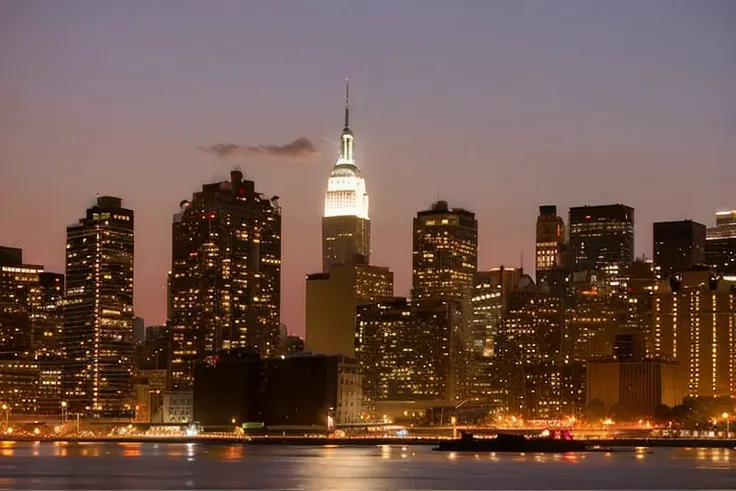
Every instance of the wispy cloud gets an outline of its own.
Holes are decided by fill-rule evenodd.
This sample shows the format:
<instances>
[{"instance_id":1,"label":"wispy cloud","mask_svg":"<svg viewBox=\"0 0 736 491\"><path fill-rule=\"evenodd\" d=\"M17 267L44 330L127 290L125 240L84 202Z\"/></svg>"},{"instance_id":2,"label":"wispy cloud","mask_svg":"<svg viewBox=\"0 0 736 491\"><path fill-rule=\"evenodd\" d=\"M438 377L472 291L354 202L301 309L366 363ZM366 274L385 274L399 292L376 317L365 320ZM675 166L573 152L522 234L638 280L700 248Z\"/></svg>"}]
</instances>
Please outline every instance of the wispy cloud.
<instances>
[{"instance_id":1,"label":"wispy cloud","mask_svg":"<svg viewBox=\"0 0 736 491\"><path fill-rule=\"evenodd\" d=\"M198 149L208 153L214 154L220 157L241 157L245 158L262 157L282 158L286 159L307 161L315 158L319 152L311 141L303 136L291 142L283 145L264 144L260 145L244 145L232 143L223 143L215 144L205 147L198 147Z\"/></svg>"}]
</instances>

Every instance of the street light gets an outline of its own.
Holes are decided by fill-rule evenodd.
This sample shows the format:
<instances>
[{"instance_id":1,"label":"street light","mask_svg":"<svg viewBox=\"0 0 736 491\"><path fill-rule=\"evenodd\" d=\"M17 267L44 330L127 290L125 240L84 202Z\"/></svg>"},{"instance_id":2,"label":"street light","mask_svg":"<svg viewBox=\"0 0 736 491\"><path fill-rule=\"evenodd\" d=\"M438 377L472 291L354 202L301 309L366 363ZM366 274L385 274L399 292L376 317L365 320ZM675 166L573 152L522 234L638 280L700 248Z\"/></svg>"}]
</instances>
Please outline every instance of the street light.
<instances>
[{"instance_id":1,"label":"street light","mask_svg":"<svg viewBox=\"0 0 736 491\"><path fill-rule=\"evenodd\" d=\"M5 415L5 427L8 427L9 425L9 415L10 409L8 405L4 403L3 403L1 407Z\"/></svg>"},{"instance_id":2,"label":"street light","mask_svg":"<svg viewBox=\"0 0 736 491\"><path fill-rule=\"evenodd\" d=\"M61 403L62 419L62 424L65 424L66 422L66 413L67 403L66 401L62 401Z\"/></svg>"}]
</instances>

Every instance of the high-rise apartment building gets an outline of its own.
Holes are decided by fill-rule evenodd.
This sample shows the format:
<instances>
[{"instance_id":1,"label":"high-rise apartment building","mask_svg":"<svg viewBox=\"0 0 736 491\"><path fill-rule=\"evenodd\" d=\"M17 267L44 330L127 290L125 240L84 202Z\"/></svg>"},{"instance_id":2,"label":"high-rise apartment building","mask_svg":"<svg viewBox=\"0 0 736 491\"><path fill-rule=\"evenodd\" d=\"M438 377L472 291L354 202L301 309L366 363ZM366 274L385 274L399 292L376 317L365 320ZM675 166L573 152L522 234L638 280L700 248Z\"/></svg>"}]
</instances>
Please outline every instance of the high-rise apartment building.
<instances>
[{"instance_id":1,"label":"high-rise apartment building","mask_svg":"<svg viewBox=\"0 0 736 491\"><path fill-rule=\"evenodd\" d=\"M346 83L345 120L341 137L340 154L328 180L322 225L323 272L328 272L331 265L350 262L356 254L363 256L368 263L370 259L370 233L369 202L365 180L356 162L354 151L354 134L350 128L348 87Z\"/></svg>"},{"instance_id":2,"label":"high-rise apartment building","mask_svg":"<svg viewBox=\"0 0 736 491\"><path fill-rule=\"evenodd\" d=\"M653 255L655 267L659 278L667 278L673 274L691 270L695 267L705 265L706 226L688 219L682 221L658 222L653 223Z\"/></svg>"},{"instance_id":3,"label":"high-rise apartment building","mask_svg":"<svg viewBox=\"0 0 736 491\"><path fill-rule=\"evenodd\" d=\"M413 285L412 292L414 299L433 298L440 298L460 300L468 298L474 286L474 276L477 271L478 241L478 225L474 213L460 208L450 209L446 201L437 201L430 209L418 212L413 221Z\"/></svg>"},{"instance_id":4,"label":"high-rise apartment building","mask_svg":"<svg viewBox=\"0 0 736 491\"><path fill-rule=\"evenodd\" d=\"M31 358L33 353L33 330L31 320L31 313L38 302L39 293L39 278L44 266L23 264L22 249L3 247L0 251L0 359Z\"/></svg>"},{"instance_id":5,"label":"high-rise apartment building","mask_svg":"<svg viewBox=\"0 0 736 491\"><path fill-rule=\"evenodd\" d=\"M736 210L716 212L716 226L707 229L706 242L705 248L706 264L714 269L719 273L731 276L736 275Z\"/></svg>"},{"instance_id":6,"label":"high-rise apartment building","mask_svg":"<svg viewBox=\"0 0 736 491\"><path fill-rule=\"evenodd\" d=\"M192 388L195 365L198 358L223 349L252 348L267 356L278 348L280 332L281 268L281 211L277 197L269 198L257 192L253 181L243 179L242 171L231 171L231 181L204 184L200 192L195 193L191 201L185 200L180 203L181 211L174 216L172 235L172 265L169 277L170 317L169 322L172 341L172 382L174 390Z\"/></svg>"},{"instance_id":7,"label":"high-rise apartment building","mask_svg":"<svg viewBox=\"0 0 736 491\"><path fill-rule=\"evenodd\" d=\"M557 215L557 207L553 205L539 206L539 214L536 225L536 248L535 255L536 277L536 283L541 284L546 282L546 277L550 271L561 268L562 264L563 245L565 241L565 227L563 218Z\"/></svg>"},{"instance_id":8,"label":"high-rise apartment building","mask_svg":"<svg viewBox=\"0 0 736 491\"><path fill-rule=\"evenodd\" d=\"M42 266L23 264L21 249L0 247L0 361L0 384L0 400L9 405L13 412L49 414L58 411L61 398L61 361L64 352L61 341L62 329L62 298L64 290L64 275L45 272Z\"/></svg>"},{"instance_id":9,"label":"high-rise apartment building","mask_svg":"<svg viewBox=\"0 0 736 491\"><path fill-rule=\"evenodd\" d=\"M367 407L372 408L381 401L450 401L455 399L455 357L458 353L456 334L460 318L460 306L458 301L428 300L411 300L401 297L396 297L358 306L357 322L358 326L357 345L358 356L363 376L363 392Z\"/></svg>"},{"instance_id":10,"label":"high-rise apartment building","mask_svg":"<svg viewBox=\"0 0 736 491\"><path fill-rule=\"evenodd\" d=\"M63 311L64 320L63 341L66 359L63 381L65 395L70 411L92 411L98 414L120 415L131 411L134 348L132 324L133 319L134 255L134 212L123 207L121 198L101 196L77 223L67 227L66 261L66 290Z\"/></svg>"},{"instance_id":11,"label":"high-rise apartment building","mask_svg":"<svg viewBox=\"0 0 736 491\"><path fill-rule=\"evenodd\" d=\"M627 285L631 264L634 260L634 208L620 204L610 205L574 207L569 209L569 243L575 258L575 264L578 269L592 269L603 275L608 285L617 294Z\"/></svg>"},{"instance_id":12,"label":"high-rise apartment building","mask_svg":"<svg viewBox=\"0 0 736 491\"><path fill-rule=\"evenodd\" d=\"M503 285L493 281L489 272L476 272L473 293L471 298L472 314L471 324L472 352L475 357L492 358L494 354L494 339L501 324L504 311L504 289Z\"/></svg>"},{"instance_id":13,"label":"high-rise apartment building","mask_svg":"<svg viewBox=\"0 0 736 491\"><path fill-rule=\"evenodd\" d=\"M31 313L32 337L33 352L35 360L60 360L64 358L63 339L63 302L65 287L65 278L63 274L43 271L39 275L38 302L32 305Z\"/></svg>"},{"instance_id":14,"label":"high-rise apartment building","mask_svg":"<svg viewBox=\"0 0 736 491\"><path fill-rule=\"evenodd\" d=\"M669 279L660 281L653 297L653 313L654 321L647 345L649 357L661 359L671 359L677 362L680 370L680 384L685 394L692 397L736 396L736 308L736 282L723 279L706 271L690 271Z\"/></svg>"},{"instance_id":15,"label":"high-rise apartment building","mask_svg":"<svg viewBox=\"0 0 736 491\"><path fill-rule=\"evenodd\" d=\"M318 273L307 276L306 297L306 338L305 347L307 351L329 355L339 355L355 358L356 318L356 308L359 304L393 296L393 273L387 268L365 264L363 256L357 256L352 262L331 265L328 273Z\"/></svg>"},{"instance_id":16,"label":"high-rise apartment building","mask_svg":"<svg viewBox=\"0 0 736 491\"><path fill-rule=\"evenodd\" d=\"M478 228L475 213L459 208L450 209L446 201L437 201L427 210L419 211L413 221L412 276L412 295L415 300L429 299L457 301L461 307L461 317L457 335L458 339L456 346L457 352L453 362L453 369L455 376L455 393L457 397L467 398L471 390L473 371L472 361L473 343L471 330L472 320L472 310L471 301L474 284L474 277L477 271L478 245Z\"/></svg>"},{"instance_id":17,"label":"high-rise apartment building","mask_svg":"<svg viewBox=\"0 0 736 491\"><path fill-rule=\"evenodd\" d=\"M562 354L564 335L564 315L561 298L543 293L532 281L530 277L526 276L520 281L519 288L511 294L508 310L498 336L497 356L503 368L500 374L504 389L507 393L508 407L528 418L540 419L555 417L564 408L563 385L563 361Z\"/></svg>"}]
</instances>

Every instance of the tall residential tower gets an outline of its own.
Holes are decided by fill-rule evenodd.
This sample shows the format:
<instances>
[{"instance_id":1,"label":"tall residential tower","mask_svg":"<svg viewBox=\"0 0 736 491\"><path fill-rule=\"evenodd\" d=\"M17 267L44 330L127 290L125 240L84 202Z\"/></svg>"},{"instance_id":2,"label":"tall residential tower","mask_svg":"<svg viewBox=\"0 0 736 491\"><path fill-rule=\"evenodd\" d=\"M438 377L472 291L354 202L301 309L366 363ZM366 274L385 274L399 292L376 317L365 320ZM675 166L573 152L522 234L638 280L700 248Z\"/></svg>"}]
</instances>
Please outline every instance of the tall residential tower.
<instances>
[{"instance_id":1,"label":"tall residential tower","mask_svg":"<svg viewBox=\"0 0 736 491\"><path fill-rule=\"evenodd\" d=\"M63 311L64 327L62 336L66 357L66 366L63 379L64 390L71 412L93 411L98 414L121 415L132 411L132 379L134 347L133 337L134 225L133 210L123 208L121 198L103 196L97 198L96 205L86 210L86 216L67 228L66 261L66 290Z\"/></svg>"},{"instance_id":2,"label":"tall residential tower","mask_svg":"<svg viewBox=\"0 0 736 491\"><path fill-rule=\"evenodd\" d=\"M243 179L242 171L231 171L230 181L207 184L189 200L180 202L181 211L174 216L173 229L172 266L169 285L170 305L170 326L172 338L172 382L175 389L191 389L196 359L223 349L249 348L257 350L264 355L272 354L278 346L280 331L281 214L278 197L269 198L257 192L253 181Z\"/></svg>"},{"instance_id":3,"label":"tall residential tower","mask_svg":"<svg viewBox=\"0 0 736 491\"><path fill-rule=\"evenodd\" d=\"M328 180L322 224L323 272L328 272L332 264L342 264L350 262L356 254L363 256L368 263L370 258L370 235L369 202L365 181L356 162L354 154L354 136L349 124L349 91L346 79L345 121L341 139L341 152Z\"/></svg>"},{"instance_id":4,"label":"tall residential tower","mask_svg":"<svg viewBox=\"0 0 736 491\"><path fill-rule=\"evenodd\" d=\"M469 298L474 286L474 276L477 271L478 241L478 225L474 213L460 208L450 209L446 201L437 201L429 210L419 211L413 221L413 269L412 294L416 299L431 298L439 298L460 300Z\"/></svg>"}]
</instances>

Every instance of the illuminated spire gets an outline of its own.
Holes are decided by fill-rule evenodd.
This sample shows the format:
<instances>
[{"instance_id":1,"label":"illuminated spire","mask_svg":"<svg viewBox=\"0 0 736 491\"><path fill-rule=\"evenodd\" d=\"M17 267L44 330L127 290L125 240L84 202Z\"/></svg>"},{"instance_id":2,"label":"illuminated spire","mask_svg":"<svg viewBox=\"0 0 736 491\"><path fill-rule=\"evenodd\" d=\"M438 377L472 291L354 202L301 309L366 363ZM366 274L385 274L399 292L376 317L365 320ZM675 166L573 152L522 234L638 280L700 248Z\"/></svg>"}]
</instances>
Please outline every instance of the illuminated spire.
<instances>
[{"instance_id":1,"label":"illuminated spire","mask_svg":"<svg viewBox=\"0 0 736 491\"><path fill-rule=\"evenodd\" d=\"M343 163L355 165L353 150L353 134L349 127L349 82L346 77L345 121L344 128L341 137L341 150L339 163Z\"/></svg>"},{"instance_id":2,"label":"illuminated spire","mask_svg":"<svg viewBox=\"0 0 736 491\"><path fill-rule=\"evenodd\" d=\"M349 81L345 79L345 124L341 135L340 154L331 173L325 198L325 217L338 216L355 216L368 220L368 197L364 180L356 163L354 155L354 136L349 126L350 122L349 115Z\"/></svg>"}]
</instances>

